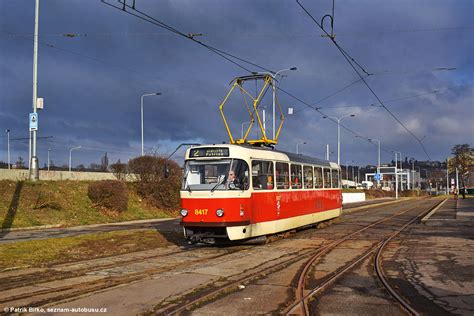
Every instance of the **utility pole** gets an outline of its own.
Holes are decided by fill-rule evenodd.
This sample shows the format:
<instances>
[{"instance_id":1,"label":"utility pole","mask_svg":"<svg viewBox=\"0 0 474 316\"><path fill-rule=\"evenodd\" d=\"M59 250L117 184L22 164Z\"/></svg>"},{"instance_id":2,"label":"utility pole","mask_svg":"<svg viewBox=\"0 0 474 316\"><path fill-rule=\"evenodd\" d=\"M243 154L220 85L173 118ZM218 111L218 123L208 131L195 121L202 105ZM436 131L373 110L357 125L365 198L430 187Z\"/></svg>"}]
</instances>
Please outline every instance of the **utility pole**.
<instances>
[{"instance_id":1,"label":"utility pole","mask_svg":"<svg viewBox=\"0 0 474 316\"><path fill-rule=\"evenodd\" d=\"M352 114L349 114L351 115L347 115L337 118L339 117L333 117L323 116L323 118L327 118L336 120L337 121L338 129L337 137L338 141L338 165L340 165L340 122L345 118L349 117L353 117L356 115Z\"/></svg>"},{"instance_id":2,"label":"utility pole","mask_svg":"<svg viewBox=\"0 0 474 316\"><path fill-rule=\"evenodd\" d=\"M69 156L69 172L73 171L72 170L72 166L71 168L72 162L72 151L78 149L82 148L82 146L76 146L78 147L74 147L70 149Z\"/></svg>"},{"instance_id":3,"label":"utility pole","mask_svg":"<svg viewBox=\"0 0 474 316\"><path fill-rule=\"evenodd\" d=\"M33 107L33 113L37 113L37 71L38 49L38 36L39 14L39 0L35 0L35 15L34 38L33 75L33 95L32 99ZM36 137L37 135L37 129L30 131L30 135L32 135L31 156L29 166L30 166L29 175L30 180L35 181L39 180L39 162L37 156L37 147L36 149L37 141Z\"/></svg>"},{"instance_id":4,"label":"utility pole","mask_svg":"<svg viewBox=\"0 0 474 316\"><path fill-rule=\"evenodd\" d=\"M381 174L380 173L381 161L381 144L380 140L376 139L369 139L371 138L367 139L371 142L374 141L378 142L378 156L377 173ZM377 180L377 187L380 187L380 180Z\"/></svg>"},{"instance_id":5,"label":"utility pole","mask_svg":"<svg viewBox=\"0 0 474 316\"><path fill-rule=\"evenodd\" d=\"M449 157L447 157L446 160L446 195L449 195L449 169L448 165Z\"/></svg>"},{"instance_id":6,"label":"utility pole","mask_svg":"<svg viewBox=\"0 0 474 316\"><path fill-rule=\"evenodd\" d=\"M393 153L395 154L395 188L396 198L398 201L398 181L397 164L398 162L397 157L397 152Z\"/></svg>"},{"instance_id":7,"label":"utility pole","mask_svg":"<svg viewBox=\"0 0 474 316\"><path fill-rule=\"evenodd\" d=\"M11 169L10 160L10 129L6 129L5 131L7 134L7 157L8 169Z\"/></svg>"},{"instance_id":8,"label":"utility pole","mask_svg":"<svg viewBox=\"0 0 474 316\"><path fill-rule=\"evenodd\" d=\"M272 139L275 139L276 133L276 123L275 125L276 119L276 85L275 80L279 74L280 74L287 71L293 71L297 70L297 67L291 67L291 68L279 70L279 71L270 73L273 79L272 86L272 114L273 118L272 127Z\"/></svg>"},{"instance_id":9,"label":"utility pole","mask_svg":"<svg viewBox=\"0 0 474 316\"><path fill-rule=\"evenodd\" d=\"M147 94L143 94L141 97L141 156L144 156L144 118L143 101L144 97L149 96L157 96L162 94L160 93L151 93Z\"/></svg>"},{"instance_id":10,"label":"utility pole","mask_svg":"<svg viewBox=\"0 0 474 316\"><path fill-rule=\"evenodd\" d=\"M300 142L302 143L297 143L296 146L296 153L299 154L299 145L304 145L307 143L305 142Z\"/></svg>"},{"instance_id":11,"label":"utility pole","mask_svg":"<svg viewBox=\"0 0 474 316\"><path fill-rule=\"evenodd\" d=\"M47 170L50 171L50 153L51 149L49 147L48 149L48 159L47 166Z\"/></svg>"}]
</instances>

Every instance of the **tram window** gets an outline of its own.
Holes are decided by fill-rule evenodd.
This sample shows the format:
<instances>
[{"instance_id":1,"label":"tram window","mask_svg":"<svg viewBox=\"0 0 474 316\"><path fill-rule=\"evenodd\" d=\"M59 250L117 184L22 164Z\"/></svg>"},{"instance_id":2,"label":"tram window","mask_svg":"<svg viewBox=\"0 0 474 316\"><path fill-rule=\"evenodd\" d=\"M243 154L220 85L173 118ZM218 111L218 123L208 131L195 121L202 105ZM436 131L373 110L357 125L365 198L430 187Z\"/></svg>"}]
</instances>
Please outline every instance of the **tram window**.
<instances>
[{"instance_id":1,"label":"tram window","mask_svg":"<svg viewBox=\"0 0 474 316\"><path fill-rule=\"evenodd\" d=\"M252 161L252 178L253 188L256 190L267 190L265 189L272 190L274 187L274 179L273 162L269 161L260 161L254 160L256 161Z\"/></svg>"},{"instance_id":2,"label":"tram window","mask_svg":"<svg viewBox=\"0 0 474 316\"><path fill-rule=\"evenodd\" d=\"M182 190L187 190L191 191L196 190L245 190L249 188L249 169L247 164L245 161L238 159L223 159L219 160L206 160L208 161L190 160L185 163L185 173L183 181Z\"/></svg>"},{"instance_id":3,"label":"tram window","mask_svg":"<svg viewBox=\"0 0 474 316\"><path fill-rule=\"evenodd\" d=\"M331 188L331 170L327 168L323 168L324 178L324 188Z\"/></svg>"},{"instance_id":4,"label":"tram window","mask_svg":"<svg viewBox=\"0 0 474 316\"><path fill-rule=\"evenodd\" d=\"M310 166L305 166L303 167L304 177L304 188L307 189L312 189L313 187L313 168Z\"/></svg>"},{"instance_id":5,"label":"tram window","mask_svg":"<svg viewBox=\"0 0 474 316\"><path fill-rule=\"evenodd\" d=\"M293 164L291 166L291 185L293 189L301 189L302 187L302 169L301 165L297 165Z\"/></svg>"},{"instance_id":6,"label":"tram window","mask_svg":"<svg viewBox=\"0 0 474 316\"><path fill-rule=\"evenodd\" d=\"M289 166L287 163L283 163L277 162L276 165L276 183L277 189L288 189L289 187Z\"/></svg>"},{"instance_id":7,"label":"tram window","mask_svg":"<svg viewBox=\"0 0 474 316\"><path fill-rule=\"evenodd\" d=\"M315 188L323 188L323 177L322 168L320 167L314 167L314 172L315 184Z\"/></svg>"},{"instance_id":8,"label":"tram window","mask_svg":"<svg viewBox=\"0 0 474 316\"><path fill-rule=\"evenodd\" d=\"M332 188L338 188L340 187L339 178L339 170L336 169L332 169Z\"/></svg>"}]
</instances>

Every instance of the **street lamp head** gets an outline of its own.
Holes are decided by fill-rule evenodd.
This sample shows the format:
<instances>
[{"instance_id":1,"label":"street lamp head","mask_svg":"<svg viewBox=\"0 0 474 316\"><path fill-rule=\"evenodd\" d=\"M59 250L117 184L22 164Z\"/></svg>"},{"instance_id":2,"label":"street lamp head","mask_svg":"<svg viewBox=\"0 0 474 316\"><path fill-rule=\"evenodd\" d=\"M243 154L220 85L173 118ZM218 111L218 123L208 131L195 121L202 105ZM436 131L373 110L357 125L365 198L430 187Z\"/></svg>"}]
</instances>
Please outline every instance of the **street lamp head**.
<instances>
[{"instance_id":1,"label":"street lamp head","mask_svg":"<svg viewBox=\"0 0 474 316\"><path fill-rule=\"evenodd\" d=\"M10 132L10 129L6 129L5 132L8 133Z\"/></svg>"},{"instance_id":2,"label":"street lamp head","mask_svg":"<svg viewBox=\"0 0 474 316\"><path fill-rule=\"evenodd\" d=\"M157 93L154 94L156 95L162 95L162 93L161 92L157 92Z\"/></svg>"},{"instance_id":3,"label":"street lamp head","mask_svg":"<svg viewBox=\"0 0 474 316\"><path fill-rule=\"evenodd\" d=\"M325 119L329 117L328 116L324 116L321 118Z\"/></svg>"},{"instance_id":4,"label":"street lamp head","mask_svg":"<svg viewBox=\"0 0 474 316\"><path fill-rule=\"evenodd\" d=\"M355 115L356 114L351 114L350 117L354 117Z\"/></svg>"},{"instance_id":5,"label":"street lamp head","mask_svg":"<svg viewBox=\"0 0 474 316\"><path fill-rule=\"evenodd\" d=\"M290 68L291 71L293 71L297 70L297 67L294 67Z\"/></svg>"}]
</instances>

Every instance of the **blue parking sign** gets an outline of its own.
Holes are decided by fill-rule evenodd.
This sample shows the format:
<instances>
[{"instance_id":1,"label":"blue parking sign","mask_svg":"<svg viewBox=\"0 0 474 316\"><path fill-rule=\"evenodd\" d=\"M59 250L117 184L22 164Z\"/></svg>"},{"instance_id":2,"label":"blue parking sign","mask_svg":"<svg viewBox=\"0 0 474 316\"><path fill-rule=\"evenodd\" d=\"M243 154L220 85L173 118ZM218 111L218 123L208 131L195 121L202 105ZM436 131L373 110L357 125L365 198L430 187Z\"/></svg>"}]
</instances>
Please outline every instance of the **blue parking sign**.
<instances>
[{"instance_id":1,"label":"blue parking sign","mask_svg":"<svg viewBox=\"0 0 474 316\"><path fill-rule=\"evenodd\" d=\"M29 127L30 131L36 131L38 128L38 113L30 113L29 116Z\"/></svg>"}]
</instances>

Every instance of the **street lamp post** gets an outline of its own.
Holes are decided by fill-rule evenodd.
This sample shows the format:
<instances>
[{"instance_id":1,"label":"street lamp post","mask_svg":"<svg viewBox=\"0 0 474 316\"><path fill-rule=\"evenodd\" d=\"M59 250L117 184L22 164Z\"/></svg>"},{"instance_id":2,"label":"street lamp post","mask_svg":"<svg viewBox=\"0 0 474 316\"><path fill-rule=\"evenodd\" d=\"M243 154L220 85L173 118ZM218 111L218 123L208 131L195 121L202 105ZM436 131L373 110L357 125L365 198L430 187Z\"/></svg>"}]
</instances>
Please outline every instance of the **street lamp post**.
<instances>
[{"instance_id":1,"label":"street lamp post","mask_svg":"<svg viewBox=\"0 0 474 316\"><path fill-rule=\"evenodd\" d=\"M32 101L33 113L37 113L37 71L38 49L38 36L39 14L39 0L35 0L35 13L34 36L34 40L33 73L33 92ZM37 143L37 138L36 130L32 130L34 131L30 131L30 139L32 137L32 144L30 140L31 147L30 151L29 172L29 176L30 180L35 181L39 179L39 165L38 159L36 155L37 149L36 147Z\"/></svg>"},{"instance_id":2,"label":"street lamp post","mask_svg":"<svg viewBox=\"0 0 474 316\"><path fill-rule=\"evenodd\" d=\"M307 143L305 142L300 142L302 143L297 143L296 146L296 153L299 154L299 145L304 145Z\"/></svg>"},{"instance_id":3,"label":"street lamp post","mask_svg":"<svg viewBox=\"0 0 474 316\"><path fill-rule=\"evenodd\" d=\"M338 165L340 165L340 122L345 118L350 117L354 117L355 115L353 114L349 114L351 115L347 115L337 118L339 117L335 117L323 116L323 118L335 119L337 121L338 127Z\"/></svg>"},{"instance_id":4,"label":"street lamp post","mask_svg":"<svg viewBox=\"0 0 474 316\"><path fill-rule=\"evenodd\" d=\"M7 134L7 157L8 169L11 169L10 162L10 129L6 129L5 131Z\"/></svg>"},{"instance_id":5,"label":"street lamp post","mask_svg":"<svg viewBox=\"0 0 474 316\"><path fill-rule=\"evenodd\" d=\"M276 133L276 123L275 125L276 119L276 91L275 80L277 76L284 72L297 70L297 67L292 67L290 68L284 69L274 72L270 72L256 73L259 74L265 74L269 75L273 78L272 91L272 114L273 118L272 127L272 139L275 139Z\"/></svg>"},{"instance_id":6,"label":"street lamp post","mask_svg":"<svg viewBox=\"0 0 474 316\"><path fill-rule=\"evenodd\" d=\"M349 163L354 162L353 160L349 160L351 161L346 161L346 180L349 181L349 176L348 169ZM349 183L347 181L347 187L349 187Z\"/></svg>"},{"instance_id":7,"label":"street lamp post","mask_svg":"<svg viewBox=\"0 0 474 316\"><path fill-rule=\"evenodd\" d=\"M397 152L393 152L395 155L395 188L396 198L398 201L398 181L397 164Z\"/></svg>"},{"instance_id":8,"label":"street lamp post","mask_svg":"<svg viewBox=\"0 0 474 316\"><path fill-rule=\"evenodd\" d=\"M273 118L272 127L272 138L275 139L276 133L276 124L275 126L276 118L276 105L275 107L276 101L276 89L275 82L273 82L272 89L272 114ZM291 67L291 68L280 70L276 72L271 76L274 80L280 74L287 71L294 71L298 69L295 67Z\"/></svg>"},{"instance_id":9,"label":"street lamp post","mask_svg":"<svg viewBox=\"0 0 474 316\"><path fill-rule=\"evenodd\" d=\"M395 151L396 166L396 168L398 163L397 156L398 158L397 154L401 155L400 156L400 170L403 171L402 158L401 160L402 154L400 151ZM400 190L403 191L403 173L401 173L400 176ZM398 175L398 170L396 174Z\"/></svg>"},{"instance_id":10,"label":"street lamp post","mask_svg":"<svg viewBox=\"0 0 474 316\"><path fill-rule=\"evenodd\" d=\"M82 146L76 146L78 147L74 147L70 149L69 154L69 172L73 171L72 170L71 168L72 160L72 151L78 149L82 148Z\"/></svg>"},{"instance_id":11,"label":"street lamp post","mask_svg":"<svg viewBox=\"0 0 474 316\"><path fill-rule=\"evenodd\" d=\"M48 157L47 166L47 170L50 171L50 153L51 149L49 147L47 152L48 154L47 159Z\"/></svg>"},{"instance_id":12,"label":"street lamp post","mask_svg":"<svg viewBox=\"0 0 474 316\"><path fill-rule=\"evenodd\" d=\"M141 156L144 156L144 112L143 107L144 97L149 96L157 96L162 94L158 92L159 93L155 93L143 94L141 97Z\"/></svg>"},{"instance_id":13,"label":"street lamp post","mask_svg":"<svg viewBox=\"0 0 474 316\"><path fill-rule=\"evenodd\" d=\"M370 142L375 141L378 143L378 160L377 169L377 173L380 173L381 161L381 144L380 140L376 139L370 139L370 138L368 139ZM380 184L380 180L377 180L377 185L379 188Z\"/></svg>"}]
</instances>

